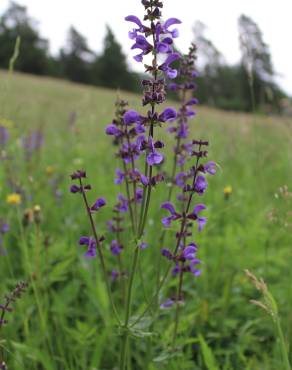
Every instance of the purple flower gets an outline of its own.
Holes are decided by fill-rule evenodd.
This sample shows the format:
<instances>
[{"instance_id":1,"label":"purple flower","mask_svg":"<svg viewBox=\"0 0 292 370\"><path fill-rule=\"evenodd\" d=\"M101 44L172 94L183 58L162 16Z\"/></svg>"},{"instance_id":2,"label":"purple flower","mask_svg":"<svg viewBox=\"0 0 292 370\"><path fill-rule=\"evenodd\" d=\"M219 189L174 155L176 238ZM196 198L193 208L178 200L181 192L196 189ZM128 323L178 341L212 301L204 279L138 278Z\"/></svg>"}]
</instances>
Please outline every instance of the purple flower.
<instances>
[{"instance_id":1,"label":"purple flower","mask_svg":"<svg viewBox=\"0 0 292 370\"><path fill-rule=\"evenodd\" d=\"M123 120L126 125L130 125L134 123L141 123L142 119L142 118L138 112L134 110L129 110L126 112L125 113L123 117Z\"/></svg>"},{"instance_id":2,"label":"purple flower","mask_svg":"<svg viewBox=\"0 0 292 370\"><path fill-rule=\"evenodd\" d=\"M9 138L9 133L6 127L2 126L0 126L0 145L4 146L7 142Z\"/></svg>"},{"instance_id":3,"label":"purple flower","mask_svg":"<svg viewBox=\"0 0 292 370\"><path fill-rule=\"evenodd\" d=\"M112 254L116 256L120 254L123 247L122 246L118 241L114 239L115 240L112 240L110 249L111 249Z\"/></svg>"},{"instance_id":4,"label":"purple flower","mask_svg":"<svg viewBox=\"0 0 292 370\"><path fill-rule=\"evenodd\" d=\"M181 172L176 175L175 180L176 185L182 188L186 185L185 184L187 177L187 173L183 172Z\"/></svg>"},{"instance_id":5,"label":"purple flower","mask_svg":"<svg viewBox=\"0 0 292 370\"><path fill-rule=\"evenodd\" d=\"M0 220L0 233L2 234L6 234L9 230L10 228L8 223L2 220Z\"/></svg>"},{"instance_id":6,"label":"purple flower","mask_svg":"<svg viewBox=\"0 0 292 370\"><path fill-rule=\"evenodd\" d=\"M178 84L174 82L172 82L168 84L168 89L172 91L176 91L178 88Z\"/></svg>"},{"instance_id":7,"label":"purple flower","mask_svg":"<svg viewBox=\"0 0 292 370\"><path fill-rule=\"evenodd\" d=\"M97 211L102 207L106 205L106 202L104 198L102 197L103 198L98 198L95 202L90 209L91 212L93 212Z\"/></svg>"},{"instance_id":8,"label":"purple flower","mask_svg":"<svg viewBox=\"0 0 292 370\"><path fill-rule=\"evenodd\" d=\"M175 266L172 271L172 275L175 276L181 272L181 269L178 263L176 262Z\"/></svg>"},{"instance_id":9,"label":"purple flower","mask_svg":"<svg viewBox=\"0 0 292 370\"><path fill-rule=\"evenodd\" d=\"M150 136L148 141L150 152L147 156L147 161L148 165L152 166L156 164L160 164L163 160L163 155L156 151L154 146L153 144L153 140L151 136Z\"/></svg>"},{"instance_id":10,"label":"purple flower","mask_svg":"<svg viewBox=\"0 0 292 370\"><path fill-rule=\"evenodd\" d=\"M173 53L169 55L165 61L159 68L160 69L165 72L167 76L171 79L173 79L177 77L177 70L170 67L170 64L179 59L180 59L180 55L177 53Z\"/></svg>"},{"instance_id":11,"label":"purple flower","mask_svg":"<svg viewBox=\"0 0 292 370\"><path fill-rule=\"evenodd\" d=\"M200 262L200 260L196 259L192 259L190 262L190 270L195 276L199 276L201 272L201 271L196 268L196 267Z\"/></svg>"},{"instance_id":12,"label":"purple flower","mask_svg":"<svg viewBox=\"0 0 292 370\"><path fill-rule=\"evenodd\" d=\"M117 126L113 124L109 124L108 127L107 125L105 131L107 135L112 135L116 137L119 137L123 135L123 134L122 130L117 127Z\"/></svg>"},{"instance_id":13,"label":"purple flower","mask_svg":"<svg viewBox=\"0 0 292 370\"><path fill-rule=\"evenodd\" d=\"M173 38L177 38L179 35L179 33L177 29L169 30L169 27L176 24L180 24L182 23L179 19L175 18L169 18L164 24L163 26L164 32L169 33L170 33Z\"/></svg>"},{"instance_id":14,"label":"purple flower","mask_svg":"<svg viewBox=\"0 0 292 370\"><path fill-rule=\"evenodd\" d=\"M146 244L148 243L142 242L140 243L139 244L139 248L142 250L146 249L148 245Z\"/></svg>"},{"instance_id":15,"label":"purple flower","mask_svg":"<svg viewBox=\"0 0 292 370\"><path fill-rule=\"evenodd\" d=\"M135 41L136 41L131 48L132 49L141 49L142 51L141 53L133 57L138 62L142 62L143 58L143 55L147 55L153 48L151 44L147 41L145 37L141 35L137 35Z\"/></svg>"},{"instance_id":16,"label":"purple flower","mask_svg":"<svg viewBox=\"0 0 292 370\"><path fill-rule=\"evenodd\" d=\"M164 302L161 305L160 303L160 308L163 309L167 309L171 307L175 302L173 299L170 298L168 299Z\"/></svg>"},{"instance_id":17,"label":"purple flower","mask_svg":"<svg viewBox=\"0 0 292 370\"><path fill-rule=\"evenodd\" d=\"M187 106L194 105L198 104L199 102L197 98L193 97L186 103Z\"/></svg>"},{"instance_id":18,"label":"purple flower","mask_svg":"<svg viewBox=\"0 0 292 370\"><path fill-rule=\"evenodd\" d=\"M202 210L206 209L206 206L203 204L199 204L195 206L193 212L187 216L189 219L194 220L198 223L198 231L200 232L202 230L206 223L206 217L200 217L199 214Z\"/></svg>"},{"instance_id":19,"label":"purple flower","mask_svg":"<svg viewBox=\"0 0 292 370\"><path fill-rule=\"evenodd\" d=\"M139 204L142 203L143 195L143 190L140 188L139 187L136 191L135 198L135 202Z\"/></svg>"},{"instance_id":20,"label":"purple flower","mask_svg":"<svg viewBox=\"0 0 292 370\"><path fill-rule=\"evenodd\" d=\"M173 259L173 255L169 249L165 248L164 247L161 251L162 256L166 257L167 259L171 260Z\"/></svg>"},{"instance_id":21,"label":"purple flower","mask_svg":"<svg viewBox=\"0 0 292 370\"><path fill-rule=\"evenodd\" d=\"M161 205L161 208L165 209L169 211L171 215L162 219L162 222L165 227L171 226L170 225L172 221L173 221L181 218L181 214L177 213L174 208L173 204L170 202L166 202Z\"/></svg>"},{"instance_id":22,"label":"purple flower","mask_svg":"<svg viewBox=\"0 0 292 370\"><path fill-rule=\"evenodd\" d=\"M108 231L112 233L115 232L115 228L114 223L111 219L110 221L107 221L107 225Z\"/></svg>"},{"instance_id":23,"label":"purple flower","mask_svg":"<svg viewBox=\"0 0 292 370\"><path fill-rule=\"evenodd\" d=\"M85 257L92 258L96 257L96 242L94 238L85 236L81 236L83 237L80 237L79 242L80 245L87 245L88 247L87 251L84 255Z\"/></svg>"},{"instance_id":24,"label":"purple flower","mask_svg":"<svg viewBox=\"0 0 292 370\"><path fill-rule=\"evenodd\" d=\"M194 243L190 243L183 251L183 257L188 260L191 260L195 259L197 251L197 247Z\"/></svg>"},{"instance_id":25,"label":"purple flower","mask_svg":"<svg viewBox=\"0 0 292 370\"><path fill-rule=\"evenodd\" d=\"M129 38L131 39L135 39L137 37L137 33L139 32L143 33L145 28L139 18L133 15L128 15L130 16L125 17L125 20L136 24L138 27L139 28L134 28L133 30L129 32Z\"/></svg>"},{"instance_id":26,"label":"purple flower","mask_svg":"<svg viewBox=\"0 0 292 370\"><path fill-rule=\"evenodd\" d=\"M111 275L111 277L113 281L117 279L119 276L120 275L118 271L114 270L112 270Z\"/></svg>"},{"instance_id":27,"label":"purple flower","mask_svg":"<svg viewBox=\"0 0 292 370\"><path fill-rule=\"evenodd\" d=\"M72 186L71 184L70 191L72 193L76 193L81 192L81 188L78 186L74 184Z\"/></svg>"},{"instance_id":28,"label":"purple flower","mask_svg":"<svg viewBox=\"0 0 292 370\"><path fill-rule=\"evenodd\" d=\"M204 171L212 175L214 175L216 173L216 169L217 165L215 162L211 161L207 163L204 166Z\"/></svg>"},{"instance_id":29,"label":"purple flower","mask_svg":"<svg viewBox=\"0 0 292 370\"><path fill-rule=\"evenodd\" d=\"M144 125L142 124L137 124L135 127L135 133L138 135L146 132L146 129Z\"/></svg>"},{"instance_id":30,"label":"purple flower","mask_svg":"<svg viewBox=\"0 0 292 370\"><path fill-rule=\"evenodd\" d=\"M174 108L170 107L168 107L160 114L158 118L160 122L171 122L175 120L177 116L176 110Z\"/></svg>"},{"instance_id":31,"label":"purple flower","mask_svg":"<svg viewBox=\"0 0 292 370\"><path fill-rule=\"evenodd\" d=\"M147 186L149 182L148 178L146 178L148 177L142 174L140 174L140 178L141 182L144 186Z\"/></svg>"},{"instance_id":32,"label":"purple flower","mask_svg":"<svg viewBox=\"0 0 292 370\"><path fill-rule=\"evenodd\" d=\"M189 128L187 123L186 122L182 122L179 126L178 130L177 131L177 137L181 138L185 138L188 137L189 132Z\"/></svg>"},{"instance_id":33,"label":"purple flower","mask_svg":"<svg viewBox=\"0 0 292 370\"><path fill-rule=\"evenodd\" d=\"M199 176L196 178L195 185L195 191L200 195L204 195L202 194L206 191L208 184L204 176Z\"/></svg>"},{"instance_id":34,"label":"purple flower","mask_svg":"<svg viewBox=\"0 0 292 370\"><path fill-rule=\"evenodd\" d=\"M71 179L74 180L84 178L86 178L86 172L83 170L79 170L75 171L75 172L71 174Z\"/></svg>"},{"instance_id":35,"label":"purple flower","mask_svg":"<svg viewBox=\"0 0 292 370\"><path fill-rule=\"evenodd\" d=\"M116 171L115 172L117 177L114 182L116 184L120 184L124 181L125 177L125 175L120 169L116 169Z\"/></svg>"},{"instance_id":36,"label":"purple flower","mask_svg":"<svg viewBox=\"0 0 292 370\"><path fill-rule=\"evenodd\" d=\"M127 212L128 210L128 202L126 198L121 194L119 194L117 198L119 202L115 205L115 209L120 212L123 213Z\"/></svg>"}]
</instances>

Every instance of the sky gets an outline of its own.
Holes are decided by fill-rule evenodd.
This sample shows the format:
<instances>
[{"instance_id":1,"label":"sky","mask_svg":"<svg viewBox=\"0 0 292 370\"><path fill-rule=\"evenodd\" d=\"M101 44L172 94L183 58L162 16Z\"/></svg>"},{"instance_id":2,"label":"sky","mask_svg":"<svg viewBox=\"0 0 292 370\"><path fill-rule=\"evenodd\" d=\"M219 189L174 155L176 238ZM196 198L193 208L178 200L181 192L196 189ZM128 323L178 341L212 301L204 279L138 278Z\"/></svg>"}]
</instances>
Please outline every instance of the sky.
<instances>
[{"instance_id":1,"label":"sky","mask_svg":"<svg viewBox=\"0 0 292 370\"><path fill-rule=\"evenodd\" d=\"M292 10L292 0L286 0L233 0L164 0L163 18L175 17L181 19L183 23L179 26L180 36L177 40L177 45L182 52L187 52L189 44L193 39L192 27L197 19L208 26L207 35L222 53L228 63L237 63L240 58L240 52L238 40L237 19L242 14L249 16L255 21L263 32L264 40L270 47L274 68L278 75L277 80L284 90L292 95L292 50L291 46L292 24L291 18ZM128 32L131 27L129 23L124 21L125 16L132 14L142 18L144 13L144 9L139 0L20 0L16 0L19 4L27 6L29 14L40 22L38 26L42 36L50 40L50 51L56 55L60 47L64 45L68 28L72 25L88 39L89 46L96 52L101 51L106 24L110 25L128 58L129 65L136 70L136 63L132 58L133 54L130 50L131 42L128 38ZM10 0L0 0L0 15L7 7Z\"/></svg>"}]
</instances>

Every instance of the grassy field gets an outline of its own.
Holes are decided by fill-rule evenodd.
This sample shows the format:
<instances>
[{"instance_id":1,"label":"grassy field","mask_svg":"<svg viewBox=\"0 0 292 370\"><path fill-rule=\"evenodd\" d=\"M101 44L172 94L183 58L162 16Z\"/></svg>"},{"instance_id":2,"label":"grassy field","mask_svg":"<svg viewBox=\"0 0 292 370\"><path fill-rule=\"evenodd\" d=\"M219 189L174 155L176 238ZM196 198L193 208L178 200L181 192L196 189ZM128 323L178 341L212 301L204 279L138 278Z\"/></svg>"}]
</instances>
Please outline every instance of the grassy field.
<instances>
[{"instance_id":1,"label":"grassy field","mask_svg":"<svg viewBox=\"0 0 292 370\"><path fill-rule=\"evenodd\" d=\"M10 231L4 235L0 260L0 301L19 279L29 281L29 288L8 318L9 322L0 332L0 343L10 370L32 369L88 370L117 368L119 339L97 261L85 260L78 245L79 236L89 234L89 227L80 198L70 194L70 172L80 168L85 168L94 190L89 197L104 196L109 204L97 217L98 228L107 237L106 221L111 217L111 207L119 190L113 181L117 160L114 155L116 149L104 132L104 126L112 121L116 91L93 88L50 79L0 72L0 123L9 129L9 141L2 149L0 175L0 218L10 223ZM165 351L171 339L173 310L160 311L157 325L150 327L154 334L131 341L132 369L282 370L280 351L272 320L264 311L250 303L249 299L259 299L259 294L246 278L244 272L246 268L265 280L278 303L281 321L287 343L292 345L292 216L292 199L281 195L279 188L287 185L292 191L292 121L284 118L222 112L199 106L196 117L192 122L192 137L210 140L209 158L217 162L220 168L216 176L210 180L209 189L204 201L207 205L208 226L199 236L200 258L203 262L202 275L197 279L188 279L186 287L188 298L184 306L178 341L179 351L167 356ZM165 199L165 192L158 187L154 193L146 236L149 246L143 253L139 267L145 278L135 280L135 312L141 311L140 301L152 295L153 267L158 251L157 238L161 225L156 221L161 212L158 207ZM29 160L25 160L20 138L39 128L44 134L44 144L40 149L33 152ZM36 205L41 207L41 223L23 223L24 213ZM6 202L6 196L16 190L22 193L22 204L12 205ZM140 97L120 92L121 96L129 101L131 108L140 110ZM161 293L160 301L164 300L173 284L172 279ZM149 314L142 323L147 333L152 320ZM225 186L232 186L232 192L227 200L223 192ZM115 267L114 257L106 252L110 269ZM162 129L159 134L172 146L166 130ZM120 300L118 287L113 283L115 299Z\"/></svg>"}]
</instances>

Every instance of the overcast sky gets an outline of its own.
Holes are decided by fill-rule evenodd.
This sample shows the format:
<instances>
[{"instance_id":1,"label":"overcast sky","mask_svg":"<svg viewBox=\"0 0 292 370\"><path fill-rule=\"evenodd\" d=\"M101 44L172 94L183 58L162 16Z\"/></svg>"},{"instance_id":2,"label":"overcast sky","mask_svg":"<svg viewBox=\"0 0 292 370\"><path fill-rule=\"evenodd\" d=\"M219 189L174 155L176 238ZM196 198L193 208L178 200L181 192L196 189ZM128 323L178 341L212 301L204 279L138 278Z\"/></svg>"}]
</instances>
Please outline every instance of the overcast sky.
<instances>
[{"instance_id":1,"label":"overcast sky","mask_svg":"<svg viewBox=\"0 0 292 370\"><path fill-rule=\"evenodd\" d=\"M292 26L291 16L292 12L292 0L279 0L275 1L257 0L205 0L201 1L191 0L164 0L163 18L176 17L184 21L180 27L180 37L177 41L178 46L183 52L187 51L189 45L192 40L192 28L195 21L200 20L208 26L208 36L223 54L228 62L233 63L239 61L240 55L238 42L237 19L239 15L243 13L251 17L259 26L263 33L265 42L269 45L275 70L279 74L278 81L286 91L292 94L292 50L291 46ZM39 21L39 26L42 36L49 39L51 51L56 54L59 48L65 43L66 33L70 25L74 25L88 40L90 47L97 52L101 50L106 24L110 25L128 57L129 63L133 68L135 63L131 58L132 53L128 51L132 43L127 36L131 24L124 21L125 16L132 14L142 17L144 10L139 0L20 0L16 1L20 4L27 6L30 15ZM9 0L0 0L0 15L8 4Z\"/></svg>"}]
</instances>

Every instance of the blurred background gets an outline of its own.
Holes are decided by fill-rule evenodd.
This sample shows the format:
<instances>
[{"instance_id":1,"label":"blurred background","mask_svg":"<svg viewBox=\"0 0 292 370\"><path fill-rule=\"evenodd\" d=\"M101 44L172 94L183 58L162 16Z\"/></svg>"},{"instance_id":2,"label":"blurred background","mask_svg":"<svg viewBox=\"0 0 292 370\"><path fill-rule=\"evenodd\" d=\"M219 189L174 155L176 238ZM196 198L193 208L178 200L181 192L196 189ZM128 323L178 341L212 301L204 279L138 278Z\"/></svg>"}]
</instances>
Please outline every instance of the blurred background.
<instances>
[{"instance_id":1,"label":"blurred background","mask_svg":"<svg viewBox=\"0 0 292 370\"><path fill-rule=\"evenodd\" d=\"M292 52L288 45L292 27L289 17L292 9L291 1L279 0L276 7L271 3L238 0L232 2L225 0L219 2L208 0L199 6L187 0L181 0L178 6L176 1L166 1L164 17L175 16L183 21L176 47L184 54L192 41L198 45L198 68L200 73L197 95L201 103L227 110L273 112L291 114L291 109L288 95L292 93L292 72L290 66ZM123 20L126 15L133 14L142 17L144 12L139 1L127 0L120 2L109 0L105 2L88 0L83 1L81 7L79 2L23 0L16 2L1 0L0 5L0 69L8 68L9 60L13 52L17 35L21 36L20 57L16 62L15 69L23 72L56 77L87 84L138 92L143 66L135 66L129 52L130 42L127 38L129 24Z\"/></svg>"}]
</instances>

